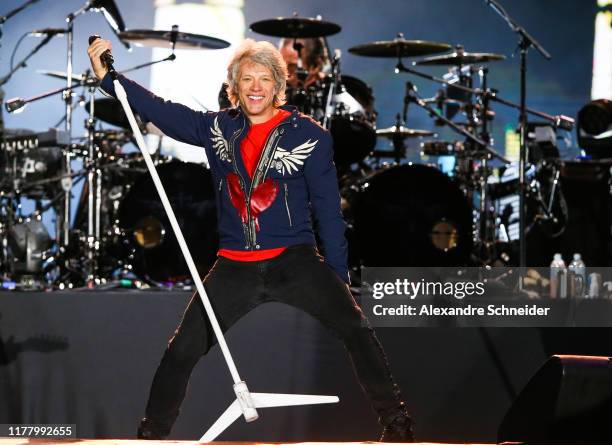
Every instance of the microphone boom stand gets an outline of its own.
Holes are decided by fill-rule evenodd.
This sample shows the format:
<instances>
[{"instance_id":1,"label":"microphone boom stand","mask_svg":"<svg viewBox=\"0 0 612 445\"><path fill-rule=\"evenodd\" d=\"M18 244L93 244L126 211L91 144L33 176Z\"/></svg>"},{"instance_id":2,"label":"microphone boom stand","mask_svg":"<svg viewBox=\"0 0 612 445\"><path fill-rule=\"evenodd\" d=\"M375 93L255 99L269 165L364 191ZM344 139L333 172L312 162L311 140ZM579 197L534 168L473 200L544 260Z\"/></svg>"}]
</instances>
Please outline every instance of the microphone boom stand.
<instances>
[{"instance_id":1,"label":"microphone boom stand","mask_svg":"<svg viewBox=\"0 0 612 445\"><path fill-rule=\"evenodd\" d=\"M519 228L520 234L519 243L519 258L520 278L519 285L522 289L522 283L524 275L524 269L526 266L526 215L525 202L527 187L526 181L527 143L527 126L526 93L527 53L528 49L532 46L545 58L550 60L551 56L526 30L511 18L500 4L494 0L485 0L490 7L506 21L511 30L517 34L519 38L518 46L520 49L520 115L519 119L520 135L519 185Z\"/></svg>"}]
</instances>

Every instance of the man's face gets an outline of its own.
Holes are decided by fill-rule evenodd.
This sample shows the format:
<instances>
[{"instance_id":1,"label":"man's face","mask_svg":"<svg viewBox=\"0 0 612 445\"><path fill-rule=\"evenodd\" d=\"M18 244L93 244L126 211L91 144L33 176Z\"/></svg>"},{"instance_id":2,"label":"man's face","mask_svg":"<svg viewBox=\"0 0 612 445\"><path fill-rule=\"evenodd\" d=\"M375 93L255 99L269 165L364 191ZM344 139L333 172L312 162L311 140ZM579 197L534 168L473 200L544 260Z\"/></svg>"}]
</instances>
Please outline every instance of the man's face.
<instances>
[{"instance_id":1,"label":"man's face","mask_svg":"<svg viewBox=\"0 0 612 445\"><path fill-rule=\"evenodd\" d=\"M294 75L298 65L298 55L297 51L293 48L292 43L283 45L280 51L281 55L286 63L288 71L289 77L295 76Z\"/></svg>"},{"instance_id":2,"label":"man's face","mask_svg":"<svg viewBox=\"0 0 612 445\"><path fill-rule=\"evenodd\" d=\"M275 85L274 79L271 70L267 67L248 60L244 60L239 67L238 84L238 94L240 103L249 119L254 123L259 123L264 122L274 115L274 107Z\"/></svg>"}]
</instances>

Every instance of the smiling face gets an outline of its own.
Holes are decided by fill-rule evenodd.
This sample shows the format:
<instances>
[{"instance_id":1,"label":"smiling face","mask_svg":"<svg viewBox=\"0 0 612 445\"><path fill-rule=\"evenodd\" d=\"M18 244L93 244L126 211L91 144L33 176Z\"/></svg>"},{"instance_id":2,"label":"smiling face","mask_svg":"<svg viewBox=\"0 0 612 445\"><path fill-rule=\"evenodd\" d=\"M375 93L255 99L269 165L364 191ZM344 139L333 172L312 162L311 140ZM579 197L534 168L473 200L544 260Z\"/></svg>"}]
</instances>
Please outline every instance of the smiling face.
<instances>
[{"instance_id":1,"label":"smiling face","mask_svg":"<svg viewBox=\"0 0 612 445\"><path fill-rule=\"evenodd\" d=\"M240 63L237 86L238 92L238 97L243 110L253 124L262 123L270 119L275 114L274 99L276 92L276 88L274 78L271 70L266 66L247 60L245 60Z\"/></svg>"}]
</instances>

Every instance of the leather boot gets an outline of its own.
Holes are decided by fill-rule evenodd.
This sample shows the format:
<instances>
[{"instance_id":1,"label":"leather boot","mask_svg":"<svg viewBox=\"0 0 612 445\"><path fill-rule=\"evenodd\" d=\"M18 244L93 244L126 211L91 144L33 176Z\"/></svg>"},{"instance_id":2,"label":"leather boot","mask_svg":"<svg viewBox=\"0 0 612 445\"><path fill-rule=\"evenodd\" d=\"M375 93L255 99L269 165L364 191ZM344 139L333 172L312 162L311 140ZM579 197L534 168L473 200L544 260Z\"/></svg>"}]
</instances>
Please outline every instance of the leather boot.
<instances>
[{"instance_id":1,"label":"leather boot","mask_svg":"<svg viewBox=\"0 0 612 445\"><path fill-rule=\"evenodd\" d=\"M383 431L379 442L414 442L413 423L411 418L403 402L402 401L399 408L383 416L380 416L379 421L383 427Z\"/></svg>"},{"instance_id":2,"label":"leather boot","mask_svg":"<svg viewBox=\"0 0 612 445\"><path fill-rule=\"evenodd\" d=\"M157 425L150 418L144 417L140 422L137 432L138 439L153 440L164 440L169 433L165 431Z\"/></svg>"}]
</instances>

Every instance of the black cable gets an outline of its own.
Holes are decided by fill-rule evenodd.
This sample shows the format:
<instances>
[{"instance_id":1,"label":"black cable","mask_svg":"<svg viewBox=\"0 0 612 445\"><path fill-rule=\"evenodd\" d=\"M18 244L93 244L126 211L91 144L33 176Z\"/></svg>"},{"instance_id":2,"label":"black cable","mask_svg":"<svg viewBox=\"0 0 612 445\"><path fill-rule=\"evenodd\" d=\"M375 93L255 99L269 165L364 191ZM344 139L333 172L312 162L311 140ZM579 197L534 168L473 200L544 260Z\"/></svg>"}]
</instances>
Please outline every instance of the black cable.
<instances>
[{"instance_id":1,"label":"black cable","mask_svg":"<svg viewBox=\"0 0 612 445\"><path fill-rule=\"evenodd\" d=\"M23 40L24 38L28 36L30 32L29 31L25 33L18 39L18 40L12 52L10 59L10 71L12 71L14 67L14 58L18 48Z\"/></svg>"}]
</instances>

